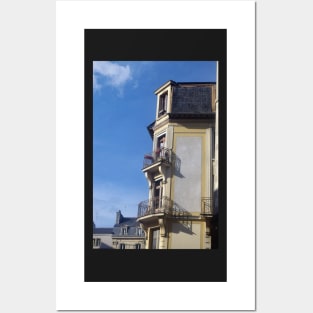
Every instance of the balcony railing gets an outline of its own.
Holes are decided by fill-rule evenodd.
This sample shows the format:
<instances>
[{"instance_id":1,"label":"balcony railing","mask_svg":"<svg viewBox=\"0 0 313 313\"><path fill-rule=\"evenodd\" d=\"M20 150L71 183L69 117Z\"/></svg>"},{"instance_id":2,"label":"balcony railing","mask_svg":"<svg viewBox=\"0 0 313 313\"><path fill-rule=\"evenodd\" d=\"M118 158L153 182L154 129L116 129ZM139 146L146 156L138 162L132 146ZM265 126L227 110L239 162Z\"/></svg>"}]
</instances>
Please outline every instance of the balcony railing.
<instances>
[{"instance_id":1,"label":"balcony railing","mask_svg":"<svg viewBox=\"0 0 313 313\"><path fill-rule=\"evenodd\" d=\"M172 201L167 197L164 197L160 198L151 198L151 199L140 202L138 206L138 217L142 217L147 215L161 213L169 213L171 209L172 205Z\"/></svg>"},{"instance_id":2,"label":"balcony railing","mask_svg":"<svg viewBox=\"0 0 313 313\"><path fill-rule=\"evenodd\" d=\"M180 218L187 218L191 216L189 212L184 209L179 207L177 204L167 197L163 197L161 198L153 198L140 202L138 206L138 218L149 215L161 213L165 213L173 217ZM205 215L209 216L213 215L213 199L210 197L201 198L201 215Z\"/></svg>"},{"instance_id":3,"label":"balcony railing","mask_svg":"<svg viewBox=\"0 0 313 313\"><path fill-rule=\"evenodd\" d=\"M190 213L184 209L180 207L175 202L171 200L167 197L163 197L161 198L154 198L140 202L138 206L138 218L149 215L161 213L164 213L176 218L188 218L190 215Z\"/></svg>"},{"instance_id":4,"label":"balcony railing","mask_svg":"<svg viewBox=\"0 0 313 313\"><path fill-rule=\"evenodd\" d=\"M213 215L213 199L210 197L205 197L201 199L201 214L204 215Z\"/></svg>"},{"instance_id":5,"label":"balcony railing","mask_svg":"<svg viewBox=\"0 0 313 313\"><path fill-rule=\"evenodd\" d=\"M144 155L143 168L145 168L151 165L160 161L163 163L167 164L171 164L172 160L172 156L171 149L165 148L161 148L157 150L152 152L153 153L148 153Z\"/></svg>"}]
</instances>

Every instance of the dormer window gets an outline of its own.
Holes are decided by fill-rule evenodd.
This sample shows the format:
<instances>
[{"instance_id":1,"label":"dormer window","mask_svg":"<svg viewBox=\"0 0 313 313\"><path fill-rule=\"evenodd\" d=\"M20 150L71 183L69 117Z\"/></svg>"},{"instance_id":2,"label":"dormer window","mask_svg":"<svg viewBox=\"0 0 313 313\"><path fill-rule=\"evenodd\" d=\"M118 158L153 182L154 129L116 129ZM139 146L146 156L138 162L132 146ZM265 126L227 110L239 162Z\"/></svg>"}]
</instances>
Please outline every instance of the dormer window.
<instances>
[{"instance_id":1,"label":"dormer window","mask_svg":"<svg viewBox=\"0 0 313 313\"><path fill-rule=\"evenodd\" d=\"M121 232L122 230L122 235L126 235L128 231L128 227L126 226L127 227L122 227Z\"/></svg>"},{"instance_id":2,"label":"dormer window","mask_svg":"<svg viewBox=\"0 0 313 313\"><path fill-rule=\"evenodd\" d=\"M161 95L160 94L159 100L159 104L158 117L162 116L163 115L167 112L168 95L168 93L166 92Z\"/></svg>"}]
</instances>

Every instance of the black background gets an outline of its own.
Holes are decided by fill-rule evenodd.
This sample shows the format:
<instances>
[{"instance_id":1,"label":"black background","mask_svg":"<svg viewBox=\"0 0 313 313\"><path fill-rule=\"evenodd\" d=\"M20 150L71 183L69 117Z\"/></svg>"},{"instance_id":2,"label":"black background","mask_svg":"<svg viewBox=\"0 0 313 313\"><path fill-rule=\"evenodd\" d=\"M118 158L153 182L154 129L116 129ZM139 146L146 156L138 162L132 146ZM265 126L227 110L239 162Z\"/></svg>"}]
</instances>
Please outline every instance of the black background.
<instances>
[{"instance_id":1,"label":"black background","mask_svg":"<svg viewBox=\"0 0 313 313\"><path fill-rule=\"evenodd\" d=\"M226 128L227 122L226 87L226 66L227 56L226 37L227 33L225 29L85 29L85 36L85 282L107 282L114 281L118 282L145 281L172 282L194 282L227 281L226 228L226 210L227 204L226 181L227 177L226 164ZM217 249L207 250L117 250L93 249L92 239L93 229L93 170L92 157L93 145L92 121L93 87L92 62L97 60L116 61L193 61L219 61L219 240Z\"/></svg>"}]
</instances>

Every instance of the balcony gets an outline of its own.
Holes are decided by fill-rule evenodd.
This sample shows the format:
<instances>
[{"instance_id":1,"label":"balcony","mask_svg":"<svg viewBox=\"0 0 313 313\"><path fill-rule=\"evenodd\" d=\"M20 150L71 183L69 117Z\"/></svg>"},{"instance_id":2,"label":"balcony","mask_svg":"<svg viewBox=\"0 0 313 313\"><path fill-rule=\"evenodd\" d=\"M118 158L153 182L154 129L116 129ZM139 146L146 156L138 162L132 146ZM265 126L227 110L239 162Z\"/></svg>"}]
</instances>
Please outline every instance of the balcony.
<instances>
[{"instance_id":1,"label":"balcony","mask_svg":"<svg viewBox=\"0 0 313 313\"><path fill-rule=\"evenodd\" d=\"M143 217L148 215L161 214L169 213L171 209L172 205L171 204L172 201L167 197L163 197L161 198L151 198L151 199L140 202L138 206L138 218Z\"/></svg>"},{"instance_id":2,"label":"balcony","mask_svg":"<svg viewBox=\"0 0 313 313\"><path fill-rule=\"evenodd\" d=\"M171 149L166 148L162 148L144 155L143 168L144 169L153 165L157 165L161 164L170 165L172 162L172 153Z\"/></svg>"},{"instance_id":3,"label":"balcony","mask_svg":"<svg viewBox=\"0 0 313 313\"><path fill-rule=\"evenodd\" d=\"M210 197L205 197L201 199L201 214L204 215L209 216L213 215L213 199Z\"/></svg>"},{"instance_id":4,"label":"balcony","mask_svg":"<svg viewBox=\"0 0 313 313\"><path fill-rule=\"evenodd\" d=\"M140 202L138 206L138 213L137 218L154 219L157 217L162 216L166 214L173 218L188 219L191 215L189 212L179 206L178 204L167 197L163 197L161 198L154 198Z\"/></svg>"},{"instance_id":5,"label":"balcony","mask_svg":"<svg viewBox=\"0 0 313 313\"><path fill-rule=\"evenodd\" d=\"M188 218L190 215L190 213L184 209L179 207L180 206L167 197L160 198L153 198L140 202L138 206L138 211L137 218L140 218L151 215L156 215L160 216L166 214L172 217L177 218ZM213 199L210 197L201 198L201 215L210 217L213 216Z\"/></svg>"}]
</instances>

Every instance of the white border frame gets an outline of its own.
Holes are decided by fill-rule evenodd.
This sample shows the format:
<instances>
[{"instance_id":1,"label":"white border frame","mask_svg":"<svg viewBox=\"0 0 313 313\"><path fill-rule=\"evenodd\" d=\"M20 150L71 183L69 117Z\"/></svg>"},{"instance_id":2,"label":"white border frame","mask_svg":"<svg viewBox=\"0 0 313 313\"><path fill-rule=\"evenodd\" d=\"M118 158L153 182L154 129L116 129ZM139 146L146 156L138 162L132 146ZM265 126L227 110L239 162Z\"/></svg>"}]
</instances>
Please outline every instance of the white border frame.
<instances>
[{"instance_id":1,"label":"white border frame","mask_svg":"<svg viewBox=\"0 0 313 313\"><path fill-rule=\"evenodd\" d=\"M56 204L56 239L57 249L56 262L57 310L255 310L255 1L114 1L57 1L56 6L56 138L56 191L57 195ZM223 283L208 282L200 283L158 283L154 282L128 283L84 282L84 38L84 28L177 28L218 28L227 29L227 220L227 282ZM151 301L150 289L159 290L163 295L170 294L173 301ZM75 240L69 240L69 230ZM104 270L109 270L109 265L104 264ZM163 15L161 26L158 16Z\"/></svg>"}]
</instances>

